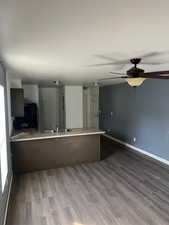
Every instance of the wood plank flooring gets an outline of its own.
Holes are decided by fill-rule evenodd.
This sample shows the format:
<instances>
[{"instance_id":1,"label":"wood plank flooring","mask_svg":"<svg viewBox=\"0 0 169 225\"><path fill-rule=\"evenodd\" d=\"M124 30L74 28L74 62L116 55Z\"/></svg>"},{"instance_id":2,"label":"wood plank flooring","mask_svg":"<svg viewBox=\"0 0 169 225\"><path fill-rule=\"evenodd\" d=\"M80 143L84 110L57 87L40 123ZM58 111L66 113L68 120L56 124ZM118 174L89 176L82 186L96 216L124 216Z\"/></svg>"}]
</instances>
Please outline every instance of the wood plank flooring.
<instances>
[{"instance_id":1,"label":"wood plank flooring","mask_svg":"<svg viewBox=\"0 0 169 225\"><path fill-rule=\"evenodd\" d=\"M16 184L16 190L8 217L7 225L169 225L169 169L162 167L155 163L124 150L119 150L114 153L108 158L102 161L89 164L83 164L78 166L55 169L25 174L18 177Z\"/></svg>"}]
</instances>

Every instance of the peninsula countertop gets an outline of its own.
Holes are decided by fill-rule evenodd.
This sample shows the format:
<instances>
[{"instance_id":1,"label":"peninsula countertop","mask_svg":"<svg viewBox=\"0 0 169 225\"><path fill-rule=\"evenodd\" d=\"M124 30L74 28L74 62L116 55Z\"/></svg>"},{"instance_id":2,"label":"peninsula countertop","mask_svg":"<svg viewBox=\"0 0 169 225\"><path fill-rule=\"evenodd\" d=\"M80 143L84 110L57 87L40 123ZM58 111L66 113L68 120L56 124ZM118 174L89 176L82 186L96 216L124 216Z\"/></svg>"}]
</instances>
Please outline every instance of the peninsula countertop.
<instances>
[{"instance_id":1,"label":"peninsula countertop","mask_svg":"<svg viewBox=\"0 0 169 225\"><path fill-rule=\"evenodd\" d=\"M47 132L24 132L17 135L11 137L11 142L27 141L34 140L46 139L55 138L70 137L74 136L91 135L100 135L106 133L103 131L98 129L94 129L78 128L76 129L72 129L71 131L61 132L53 132L55 133Z\"/></svg>"}]
</instances>

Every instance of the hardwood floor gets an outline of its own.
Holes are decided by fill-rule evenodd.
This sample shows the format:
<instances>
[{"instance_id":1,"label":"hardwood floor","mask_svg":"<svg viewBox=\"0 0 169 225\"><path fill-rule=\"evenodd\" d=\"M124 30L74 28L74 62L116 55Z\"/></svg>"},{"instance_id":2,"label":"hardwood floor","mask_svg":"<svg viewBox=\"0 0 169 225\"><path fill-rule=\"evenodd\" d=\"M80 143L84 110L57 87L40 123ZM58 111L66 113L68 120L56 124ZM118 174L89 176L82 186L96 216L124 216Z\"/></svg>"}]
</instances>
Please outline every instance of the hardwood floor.
<instances>
[{"instance_id":1,"label":"hardwood floor","mask_svg":"<svg viewBox=\"0 0 169 225\"><path fill-rule=\"evenodd\" d=\"M8 225L98 225L169 225L169 169L161 167L157 164L125 150L118 150L108 158L99 162L81 165L31 173L21 175L17 180L16 185L16 190L12 203L10 212L8 216Z\"/></svg>"}]
</instances>

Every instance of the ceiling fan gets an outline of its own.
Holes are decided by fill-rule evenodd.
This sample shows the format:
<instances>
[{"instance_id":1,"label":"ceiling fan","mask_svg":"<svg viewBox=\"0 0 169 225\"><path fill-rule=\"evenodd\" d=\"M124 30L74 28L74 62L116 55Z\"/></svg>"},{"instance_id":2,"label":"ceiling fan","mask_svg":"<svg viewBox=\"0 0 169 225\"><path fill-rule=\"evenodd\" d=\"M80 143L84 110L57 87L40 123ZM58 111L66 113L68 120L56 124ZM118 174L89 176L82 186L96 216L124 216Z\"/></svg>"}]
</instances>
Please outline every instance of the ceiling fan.
<instances>
[{"instance_id":1,"label":"ceiling fan","mask_svg":"<svg viewBox=\"0 0 169 225\"><path fill-rule=\"evenodd\" d=\"M100 79L99 81L103 81L110 80L114 79L121 78L125 79L129 85L134 87L139 86L143 83L146 78L157 79L169 79L169 70L167 71L162 71L148 72L144 72L144 70L137 67L137 65L141 62L141 58L134 58L130 59L130 61L134 66L125 73L109 72L114 75L120 75L115 77L115 76L107 78Z\"/></svg>"}]
</instances>

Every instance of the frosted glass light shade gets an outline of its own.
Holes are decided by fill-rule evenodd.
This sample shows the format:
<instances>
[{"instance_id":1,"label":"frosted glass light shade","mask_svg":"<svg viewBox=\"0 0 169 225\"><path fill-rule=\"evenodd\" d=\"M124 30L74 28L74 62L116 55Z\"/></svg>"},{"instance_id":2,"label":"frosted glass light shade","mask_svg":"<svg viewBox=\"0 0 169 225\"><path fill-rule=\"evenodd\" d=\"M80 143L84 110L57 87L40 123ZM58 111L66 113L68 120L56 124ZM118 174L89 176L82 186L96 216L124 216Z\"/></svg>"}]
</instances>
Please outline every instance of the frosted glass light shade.
<instances>
[{"instance_id":1,"label":"frosted glass light shade","mask_svg":"<svg viewBox=\"0 0 169 225\"><path fill-rule=\"evenodd\" d=\"M134 87L139 86L143 83L146 78L142 78L140 77L138 78L129 78L125 79L130 86Z\"/></svg>"}]
</instances>

